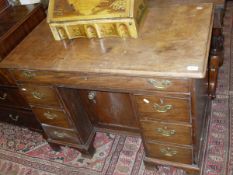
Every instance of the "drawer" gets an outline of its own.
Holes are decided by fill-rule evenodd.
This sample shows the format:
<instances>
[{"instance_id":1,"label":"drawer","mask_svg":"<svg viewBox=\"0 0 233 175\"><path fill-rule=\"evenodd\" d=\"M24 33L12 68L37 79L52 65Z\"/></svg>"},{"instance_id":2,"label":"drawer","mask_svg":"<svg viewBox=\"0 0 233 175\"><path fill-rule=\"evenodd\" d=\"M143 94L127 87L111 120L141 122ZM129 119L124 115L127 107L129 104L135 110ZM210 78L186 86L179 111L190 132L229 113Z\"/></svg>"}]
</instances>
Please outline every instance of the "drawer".
<instances>
[{"instance_id":1,"label":"drawer","mask_svg":"<svg viewBox=\"0 0 233 175\"><path fill-rule=\"evenodd\" d=\"M0 107L0 112L1 114L0 119L2 122L6 122L20 126L24 126L33 129L38 130L42 130L42 128L40 124L37 120L32 111L28 110L21 110L12 108Z\"/></svg>"},{"instance_id":2,"label":"drawer","mask_svg":"<svg viewBox=\"0 0 233 175\"><path fill-rule=\"evenodd\" d=\"M47 106L60 107L60 104L59 99L55 90L53 87L45 86L41 86L25 84L20 86L22 88L20 88L23 95L25 96L31 106L32 105Z\"/></svg>"},{"instance_id":3,"label":"drawer","mask_svg":"<svg viewBox=\"0 0 233 175\"><path fill-rule=\"evenodd\" d=\"M20 93L19 89L18 88L10 87L0 87L0 105L14 106L18 107L29 108L29 106L26 101Z\"/></svg>"},{"instance_id":4,"label":"drawer","mask_svg":"<svg viewBox=\"0 0 233 175\"><path fill-rule=\"evenodd\" d=\"M162 144L158 143L146 142L145 147L146 145L146 155L149 157L155 158L163 160L175 162L187 164L191 164L193 163L192 158L192 147L185 147L179 146L181 147Z\"/></svg>"},{"instance_id":5,"label":"drawer","mask_svg":"<svg viewBox=\"0 0 233 175\"><path fill-rule=\"evenodd\" d=\"M166 142L181 144L191 145L192 143L192 130L191 126L185 125L172 124L163 122L151 121L140 121L141 126L144 137L147 140L155 140L159 141Z\"/></svg>"},{"instance_id":6,"label":"drawer","mask_svg":"<svg viewBox=\"0 0 233 175\"><path fill-rule=\"evenodd\" d=\"M44 108L34 108L32 109L38 119L41 123L45 123L46 124L60 127L69 128L70 128L69 121L68 123L68 118L65 113L61 110L48 109Z\"/></svg>"},{"instance_id":7,"label":"drawer","mask_svg":"<svg viewBox=\"0 0 233 175\"><path fill-rule=\"evenodd\" d=\"M105 88L129 90L137 90L139 89L144 90L157 91L180 92L189 92L189 80L185 79L173 79L153 77L145 77L119 76L115 76L103 74L98 74L98 76L93 74L84 74L76 73L62 72L42 71L16 70L15 68L12 72L16 80L20 82L28 82L35 83L39 81L40 83L53 84L68 85L77 86L80 88L87 88L89 89L98 87L101 88Z\"/></svg>"},{"instance_id":8,"label":"drawer","mask_svg":"<svg viewBox=\"0 0 233 175\"><path fill-rule=\"evenodd\" d=\"M70 129L60 128L56 127L43 124L42 125L42 126L49 139L50 139L54 140L63 142L65 143L63 144L68 143L80 144L80 140L78 135L75 131Z\"/></svg>"},{"instance_id":9,"label":"drawer","mask_svg":"<svg viewBox=\"0 0 233 175\"><path fill-rule=\"evenodd\" d=\"M189 101L188 99L176 98L161 96L146 96L136 95L135 98L137 105L138 110L140 118L146 118L159 120L172 121L186 122L190 122L190 108Z\"/></svg>"}]
</instances>

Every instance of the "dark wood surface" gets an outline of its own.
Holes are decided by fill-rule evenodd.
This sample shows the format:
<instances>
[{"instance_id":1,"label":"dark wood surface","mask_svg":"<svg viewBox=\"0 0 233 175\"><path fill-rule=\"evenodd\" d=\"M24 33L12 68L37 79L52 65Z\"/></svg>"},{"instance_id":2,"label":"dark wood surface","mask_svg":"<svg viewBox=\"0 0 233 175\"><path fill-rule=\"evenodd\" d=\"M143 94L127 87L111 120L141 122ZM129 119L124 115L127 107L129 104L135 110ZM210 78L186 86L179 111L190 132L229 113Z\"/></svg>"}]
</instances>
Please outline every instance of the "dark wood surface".
<instances>
[{"instance_id":1,"label":"dark wood surface","mask_svg":"<svg viewBox=\"0 0 233 175\"><path fill-rule=\"evenodd\" d=\"M4 10L9 7L9 4L7 0L0 0L0 13Z\"/></svg>"},{"instance_id":2,"label":"dark wood surface","mask_svg":"<svg viewBox=\"0 0 233 175\"><path fill-rule=\"evenodd\" d=\"M36 115L38 120L42 123L49 125L61 127L67 128L71 128L71 125L69 123L68 118L63 110L60 109L60 110L48 108L43 108L35 107L32 109L35 114Z\"/></svg>"},{"instance_id":3,"label":"dark wood surface","mask_svg":"<svg viewBox=\"0 0 233 175\"><path fill-rule=\"evenodd\" d=\"M192 164L193 161L192 156L192 147L184 147L176 146L168 144L152 142L147 142L145 145L146 155L150 157L152 157L163 160L167 160L175 162L188 164Z\"/></svg>"},{"instance_id":4,"label":"dark wood surface","mask_svg":"<svg viewBox=\"0 0 233 175\"><path fill-rule=\"evenodd\" d=\"M209 102L208 93L208 76L206 75L207 76L203 79L198 79L193 81L192 96L191 101L192 107L191 105L192 124L192 128L193 128L192 132L194 148L194 162L199 165L201 165L201 159L198 157L203 155L199 155L200 152L203 147L202 138L203 138L203 134L206 134L205 127L205 122L208 117L209 113L208 102Z\"/></svg>"},{"instance_id":5,"label":"dark wood surface","mask_svg":"<svg viewBox=\"0 0 233 175\"><path fill-rule=\"evenodd\" d=\"M78 90L76 89L65 88L59 87L58 90L59 93L67 110L69 111L70 115L71 121L73 121L73 125L75 125L79 135L80 135L80 139L82 144L86 144L90 140L90 136L92 137L91 140L93 140L93 136L92 134L94 131L94 127L89 119L87 112L88 111L85 111L83 106L81 100Z\"/></svg>"},{"instance_id":6,"label":"dark wood surface","mask_svg":"<svg viewBox=\"0 0 233 175\"><path fill-rule=\"evenodd\" d=\"M140 90L140 89L152 91L180 92L188 93L190 88L190 82L187 78L183 78L159 77L151 76L147 77L137 76L123 76L111 75L99 73L96 79L96 74L92 74L73 72L46 71L25 70L17 69L10 70L12 74L18 82L25 83L37 83L38 81L45 84L58 84L68 86L75 86L81 88L87 88L91 89L95 88L108 89L119 89L119 90L123 89L123 91L128 90ZM169 84L162 85L169 80ZM165 86L162 89L161 86Z\"/></svg>"},{"instance_id":7,"label":"dark wood surface","mask_svg":"<svg viewBox=\"0 0 233 175\"><path fill-rule=\"evenodd\" d=\"M16 83L13 77L12 75L11 77L11 75L7 69L0 69L0 85L3 86L16 86Z\"/></svg>"},{"instance_id":8,"label":"dark wood surface","mask_svg":"<svg viewBox=\"0 0 233 175\"><path fill-rule=\"evenodd\" d=\"M216 96L217 80L218 79L219 65L220 63L219 62L220 60L218 56L212 56L210 57L209 70L209 95L213 98L217 97Z\"/></svg>"},{"instance_id":9,"label":"dark wood surface","mask_svg":"<svg viewBox=\"0 0 233 175\"><path fill-rule=\"evenodd\" d=\"M58 97L54 88L50 86L37 86L29 84L25 85L20 86L21 93L25 96L27 100L30 105L47 106L55 107L60 108L61 106L60 102L59 101Z\"/></svg>"},{"instance_id":10,"label":"dark wood surface","mask_svg":"<svg viewBox=\"0 0 233 175\"><path fill-rule=\"evenodd\" d=\"M10 6L1 13L0 18L0 38L2 38L6 33L10 31L18 25L18 23L25 19L26 19L27 16L30 15L35 8L34 9L32 5L31 8L27 8L27 6Z\"/></svg>"},{"instance_id":11,"label":"dark wood surface","mask_svg":"<svg viewBox=\"0 0 233 175\"><path fill-rule=\"evenodd\" d=\"M140 123L142 128L142 132L144 133L144 137L146 140L159 141L167 143L173 143L178 144L191 145L193 144L192 137L192 127L189 125L176 124L158 121L144 120L143 119Z\"/></svg>"},{"instance_id":12,"label":"dark wood surface","mask_svg":"<svg viewBox=\"0 0 233 175\"><path fill-rule=\"evenodd\" d=\"M140 95L135 96L135 98L137 105L138 112L141 119L145 118L147 119L167 121L180 122L185 122L189 123L190 121L190 112L189 99L187 98L174 98L174 96L170 96L170 97L166 94L156 94L156 96ZM166 109L167 106L171 106L171 108Z\"/></svg>"},{"instance_id":13,"label":"dark wood surface","mask_svg":"<svg viewBox=\"0 0 233 175\"><path fill-rule=\"evenodd\" d=\"M78 133L76 131L69 129L61 128L48 125L43 124L42 126L49 138L63 142L65 144L67 142L69 143L80 144L80 141Z\"/></svg>"},{"instance_id":14,"label":"dark wood surface","mask_svg":"<svg viewBox=\"0 0 233 175\"><path fill-rule=\"evenodd\" d=\"M18 88L16 87L0 87L0 105L6 106L26 108L29 108L29 106L24 98L20 93Z\"/></svg>"},{"instance_id":15,"label":"dark wood surface","mask_svg":"<svg viewBox=\"0 0 233 175\"><path fill-rule=\"evenodd\" d=\"M135 116L129 94L125 93L115 93L96 91L80 90L79 93L81 97L81 101L82 101L86 110L94 123L116 127L123 129L124 127L129 128L135 128L135 129L139 128L139 125ZM93 99L89 99L89 96L93 93L95 94Z\"/></svg>"},{"instance_id":16,"label":"dark wood surface","mask_svg":"<svg viewBox=\"0 0 233 175\"><path fill-rule=\"evenodd\" d=\"M35 130L41 131L42 129L40 124L36 119L34 115L31 110L25 110L19 109L0 106L1 116L1 122L6 122L20 126L28 127L29 128Z\"/></svg>"},{"instance_id":17,"label":"dark wood surface","mask_svg":"<svg viewBox=\"0 0 233 175\"><path fill-rule=\"evenodd\" d=\"M45 13L42 6L37 4L35 5L30 5L14 6L10 6L8 7L0 13L0 56L2 60L23 38L41 21L45 18Z\"/></svg>"}]
</instances>

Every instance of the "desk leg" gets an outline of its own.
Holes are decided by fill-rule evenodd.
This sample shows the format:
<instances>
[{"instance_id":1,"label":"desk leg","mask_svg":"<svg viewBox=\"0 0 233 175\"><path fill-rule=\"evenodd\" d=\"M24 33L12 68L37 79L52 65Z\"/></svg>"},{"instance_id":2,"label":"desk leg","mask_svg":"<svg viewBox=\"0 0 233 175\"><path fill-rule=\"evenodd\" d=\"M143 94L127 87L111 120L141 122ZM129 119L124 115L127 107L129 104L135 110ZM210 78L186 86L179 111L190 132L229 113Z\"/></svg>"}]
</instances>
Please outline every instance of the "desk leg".
<instances>
[{"instance_id":1,"label":"desk leg","mask_svg":"<svg viewBox=\"0 0 233 175\"><path fill-rule=\"evenodd\" d=\"M68 145L72 147L76 148L81 152L84 157L92 157L95 151L93 144L96 132L92 123L89 118L87 111L86 111L84 105L83 107L81 96L80 98L79 90L77 89L72 88L58 87L57 90L66 112L68 121L72 121L72 126L74 131L77 133L79 140L80 143L76 145L71 143L67 140Z\"/></svg>"},{"instance_id":2,"label":"desk leg","mask_svg":"<svg viewBox=\"0 0 233 175\"><path fill-rule=\"evenodd\" d=\"M213 28L211 43L210 57L211 56L213 56L218 57L219 61L219 66L222 66L224 58L224 51L223 53L224 48L223 48L224 43L224 39L222 31L222 28Z\"/></svg>"},{"instance_id":3,"label":"desk leg","mask_svg":"<svg viewBox=\"0 0 233 175\"><path fill-rule=\"evenodd\" d=\"M93 156L95 152L94 143L93 145L94 139L91 140L93 141L89 144L89 148L86 150L82 150L81 153L83 158L86 158L91 159Z\"/></svg>"}]
</instances>

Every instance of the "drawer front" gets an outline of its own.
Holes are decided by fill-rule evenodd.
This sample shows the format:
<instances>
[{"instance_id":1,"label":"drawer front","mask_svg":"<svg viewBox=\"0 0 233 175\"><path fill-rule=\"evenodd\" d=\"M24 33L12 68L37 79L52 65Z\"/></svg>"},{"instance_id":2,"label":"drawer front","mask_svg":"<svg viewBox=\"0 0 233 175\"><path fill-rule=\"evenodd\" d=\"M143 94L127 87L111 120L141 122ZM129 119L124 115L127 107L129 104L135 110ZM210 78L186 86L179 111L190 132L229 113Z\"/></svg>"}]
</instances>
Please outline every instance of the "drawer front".
<instances>
[{"instance_id":1,"label":"drawer front","mask_svg":"<svg viewBox=\"0 0 233 175\"><path fill-rule=\"evenodd\" d=\"M150 121L141 121L140 124L141 122L142 131L145 139L148 140L155 140L159 141L166 142L181 144L191 145L192 143L192 132L191 126L183 125L171 124L162 122Z\"/></svg>"},{"instance_id":2,"label":"drawer front","mask_svg":"<svg viewBox=\"0 0 233 175\"><path fill-rule=\"evenodd\" d=\"M156 158L158 159L170 161L175 162L188 164L192 164L192 148L184 147L173 146L169 145L154 143L147 143L145 144L146 148L146 153L148 157Z\"/></svg>"},{"instance_id":3,"label":"drawer front","mask_svg":"<svg viewBox=\"0 0 233 175\"><path fill-rule=\"evenodd\" d=\"M69 129L55 127L42 124L42 126L49 139L50 139L63 142L65 143L63 144L68 143L80 144L80 141L78 136L76 132L72 130L67 130Z\"/></svg>"},{"instance_id":4,"label":"drawer front","mask_svg":"<svg viewBox=\"0 0 233 175\"><path fill-rule=\"evenodd\" d=\"M14 75L16 80L20 82L29 82L33 83L38 82L52 84L68 85L77 86L81 88L97 88L95 87L104 88L120 89L127 90L137 90L139 89L153 91L157 91L180 92L189 92L189 81L186 79L173 79L149 77L147 78L137 77L115 76L101 74L95 75L90 74L66 73L59 72L41 71L13 70L12 71L13 75Z\"/></svg>"},{"instance_id":5,"label":"drawer front","mask_svg":"<svg viewBox=\"0 0 233 175\"><path fill-rule=\"evenodd\" d=\"M31 106L32 105L47 106L60 107L60 103L56 92L54 88L53 87L43 86L37 86L25 84L20 86L22 88L20 88L23 95L25 96Z\"/></svg>"},{"instance_id":6,"label":"drawer front","mask_svg":"<svg viewBox=\"0 0 233 175\"><path fill-rule=\"evenodd\" d=\"M56 110L52 109L40 108L34 108L32 109L38 119L41 123L45 123L46 124L60 127L69 128L71 128L70 127L67 116L65 114L63 111Z\"/></svg>"},{"instance_id":7,"label":"drawer front","mask_svg":"<svg viewBox=\"0 0 233 175\"><path fill-rule=\"evenodd\" d=\"M8 88L4 87L0 87L0 103L1 105L14 106L18 107L29 108L29 106L26 101L20 93L18 89L19 88L7 87Z\"/></svg>"},{"instance_id":8,"label":"drawer front","mask_svg":"<svg viewBox=\"0 0 233 175\"><path fill-rule=\"evenodd\" d=\"M0 112L1 114L0 119L1 121L10 123L21 126L25 126L29 128L38 130L42 130L42 128L40 124L37 120L32 111L26 110L22 110L11 108L0 107Z\"/></svg>"},{"instance_id":9,"label":"drawer front","mask_svg":"<svg viewBox=\"0 0 233 175\"><path fill-rule=\"evenodd\" d=\"M147 118L159 120L173 121L186 122L190 122L190 113L189 100L187 99L182 99L160 96L162 97L156 96L146 96L136 95L135 97L140 118Z\"/></svg>"}]
</instances>

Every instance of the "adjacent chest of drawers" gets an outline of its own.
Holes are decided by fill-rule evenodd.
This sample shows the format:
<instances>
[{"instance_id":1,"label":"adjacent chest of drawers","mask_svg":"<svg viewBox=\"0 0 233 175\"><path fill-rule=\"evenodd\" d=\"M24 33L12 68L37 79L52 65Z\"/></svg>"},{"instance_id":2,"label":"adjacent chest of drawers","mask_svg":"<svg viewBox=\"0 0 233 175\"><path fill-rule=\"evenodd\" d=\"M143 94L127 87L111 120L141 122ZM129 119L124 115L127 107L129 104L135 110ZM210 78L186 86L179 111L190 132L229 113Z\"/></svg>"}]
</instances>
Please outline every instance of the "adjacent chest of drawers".
<instances>
[{"instance_id":1,"label":"adjacent chest of drawers","mask_svg":"<svg viewBox=\"0 0 233 175\"><path fill-rule=\"evenodd\" d=\"M0 0L0 60L4 59L15 46L41 21L45 18L45 14L43 8L39 4L35 5L21 6L13 6L9 5L8 1L4 0ZM16 84L13 77L11 77L6 69L2 69L0 72L0 114L1 112L0 121L12 123L18 125L22 125L28 127L32 129L41 131L42 129L40 125L36 119L32 111L24 97L20 93L19 89Z\"/></svg>"},{"instance_id":2,"label":"adjacent chest of drawers","mask_svg":"<svg viewBox=\"0 0 233 175\"><path fill-rule=\"evenodd\" d=\"M31 129L41 131L41 128L42 129L40 124L37 120L32 112L32 111L24 97L21 95L19 89L15 83L14 79L13 78L9 76L9 74L7 70L1 70L0 73L0 108L1 116L0 120L1 122L5 122L12 123L18 125L25 126Z\"/></svg>"},{"instance_id":3,"label":"adjacent chest of drawers","mask_svg":"<svg viewBox=\"0 0 233 175\"><path fill-rule=\"evenodd\" d=\"M19 89L15 83L14 79L11 77L7 75L9 75L8 71L4 70L0 70L0 106L1 118L0 120L3 122L13 123L13 124L25 126L34 130L42 131L40 130L42 129L40 125L40 124L37 120L32 112L32 111L24 97L21 95Z\"/></svg>"}]
</instances>

